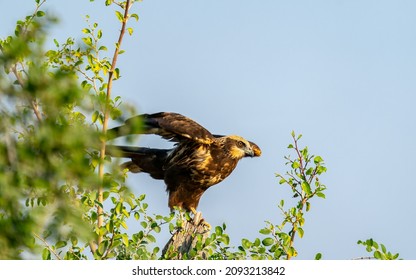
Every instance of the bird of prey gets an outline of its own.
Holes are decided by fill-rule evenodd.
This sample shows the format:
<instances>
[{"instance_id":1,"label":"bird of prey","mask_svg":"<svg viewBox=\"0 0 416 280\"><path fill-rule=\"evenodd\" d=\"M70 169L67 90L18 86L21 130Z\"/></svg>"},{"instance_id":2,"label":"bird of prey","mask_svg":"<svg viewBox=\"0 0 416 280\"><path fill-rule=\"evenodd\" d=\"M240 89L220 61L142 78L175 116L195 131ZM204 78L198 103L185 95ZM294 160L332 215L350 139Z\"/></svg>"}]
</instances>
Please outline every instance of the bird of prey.
<instances>
[{"instance_id":1,"label":"bird of prey","mask_svg":"<svg viewBox=\"0 0 416 280\"><path fill-rule=\"evenodd\" d=\"M147 173L155 179L164 180L169 197L168 206L172 209L176 207L195 213L201 197L208 188L223 181L235 168L239 160L245 157L257 157L261 155L261 150L256 144L236 135L225 136L212 134L202 126L189 118L177 113L161 112L160 113L139 115L126 120L124 125L107 130L108 139L134 134L155 134L176 143L172 149L159 149L139 147L107 145L107 155L127 158L131 160L121 165L131 172L136 173L142 172Z\"/></svg>"}]
</instances>

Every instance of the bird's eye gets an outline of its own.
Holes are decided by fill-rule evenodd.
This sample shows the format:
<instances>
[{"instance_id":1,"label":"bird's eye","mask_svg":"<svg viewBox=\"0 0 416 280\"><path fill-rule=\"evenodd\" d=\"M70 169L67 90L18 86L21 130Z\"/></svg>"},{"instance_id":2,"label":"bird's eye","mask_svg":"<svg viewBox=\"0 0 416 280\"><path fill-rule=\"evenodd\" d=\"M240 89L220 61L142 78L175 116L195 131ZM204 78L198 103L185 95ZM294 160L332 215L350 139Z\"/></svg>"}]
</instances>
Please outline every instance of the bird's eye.
<instances>
[{"instance_id":1,"label":"bird's eye","mask_svg":"<svg viewBox=\"0 0 416 280\"><path fill-rule=\"evenodd\" d=\"M239 145L237 146L241 148L245 147L245 143L242 141L238 141L237 145Z\"/></svg>"}]
</instances>

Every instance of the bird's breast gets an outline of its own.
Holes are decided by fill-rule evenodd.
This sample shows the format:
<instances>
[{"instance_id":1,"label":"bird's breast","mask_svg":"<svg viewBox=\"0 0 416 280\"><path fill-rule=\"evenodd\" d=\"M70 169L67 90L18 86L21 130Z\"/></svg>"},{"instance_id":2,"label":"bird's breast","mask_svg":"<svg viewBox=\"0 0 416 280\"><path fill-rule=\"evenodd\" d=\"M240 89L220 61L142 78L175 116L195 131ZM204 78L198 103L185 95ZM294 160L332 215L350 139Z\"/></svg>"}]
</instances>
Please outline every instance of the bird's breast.
<instances>
[{"instance_id":1,"label":"bird's breast","mask_svg":"<svg viewBox=\"0 0 416 280\"><path fill-rule=\"evenodd\" d=\"M188 178L191 184L205 188L206 188L219 183L227 177L228 177L235 167L237 163L237 161L229 157L221 150L208 145L200 145L197 147L193 147L192 151L187 147L181 146L177 149L169 162L169 169L173 168L177 172Z\"/></svg>"},{"instance_id":2,"label":"bird's breast","mask_svg":"<svg viewBox=\"0 0 416 280\"><path fill-rule=\"evenodd\" d=\"M197 157L200 159L194 163L196 163L196 167L193 171L193 177L197 180L202 184L208 187L219 183L231 174L234 169L236 165L235 162L226 158L216 157L208 151L201 157Z\"/></svg>"}]
</instances>

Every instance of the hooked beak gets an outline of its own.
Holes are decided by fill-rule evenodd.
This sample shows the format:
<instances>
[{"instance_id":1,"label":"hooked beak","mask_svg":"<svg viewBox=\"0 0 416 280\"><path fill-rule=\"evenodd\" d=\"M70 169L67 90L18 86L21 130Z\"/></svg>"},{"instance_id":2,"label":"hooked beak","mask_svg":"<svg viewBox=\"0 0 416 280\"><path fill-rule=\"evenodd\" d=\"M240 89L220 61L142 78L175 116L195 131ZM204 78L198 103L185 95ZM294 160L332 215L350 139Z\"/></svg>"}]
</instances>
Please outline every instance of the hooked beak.
<instances>
[{"instance_id":1,"label":"hooked beak","mask_svg":"<svg viewBox=\"0 0 416 280\"><path fill-rule=\"evenodd\" d=\"M261 149L254 143L250 141L249 140L250 145L250 149L247 149L246 154L248 156L253 157L257 157L261 155Z\"/></svg>"}]
</instances>

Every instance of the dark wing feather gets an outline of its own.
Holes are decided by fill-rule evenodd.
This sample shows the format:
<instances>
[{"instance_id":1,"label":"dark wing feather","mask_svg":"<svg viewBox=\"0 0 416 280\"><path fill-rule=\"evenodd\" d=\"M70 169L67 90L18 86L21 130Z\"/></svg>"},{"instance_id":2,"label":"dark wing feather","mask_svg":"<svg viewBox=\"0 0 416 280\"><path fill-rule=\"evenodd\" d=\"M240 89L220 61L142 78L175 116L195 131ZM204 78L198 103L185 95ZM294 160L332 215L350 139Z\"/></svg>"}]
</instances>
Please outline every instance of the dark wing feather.
<instances>
[{"instance_id":1,"label":"dark wing feather","mask_svg":"<svg viewBox=\"0 0 416 280\"><path fill-rule=\"evenodd\" d=\"M109 135L115 137L132 134L155 134L172 141L179 142L185 140L189 140L204 144L211 144L215 139L213 135L201 125L189 118L177 113L161 112L160 113L139 115L126 120L125 125L108 130ZM141 126L136 124L141 123Z\"/></svg>"},{"instance_id":2,"label":"dark wing feather","mask_svg":"<svg viewBox=\"0 0 416 280\"><path fill-rule=\"evenodd\" d=\"M110 145L106 145L106 154L111 156L118 157L129 158L132 160L123 164L122 163L122 168L128 168L131 172L135 173L142 172L149 173L153 178L158 179L164 179L165 172L164 167L167 158L171 151L171 149L155 149L139 147L124 146Z\"/></svg>"},{"instance_id":3,"label":"dark wing feather","mask_svg":"<svg viewBox=\"0 0 416 280\"><path fill-rule=\"evenodd\" d=\"M156 149L140 147L129 146L115 145L106 145L106 154L115 157L131 158L141 156L152 154L166 154L166 155L172 150L170 149Z\"/></svg>"}]
</instances>

